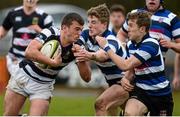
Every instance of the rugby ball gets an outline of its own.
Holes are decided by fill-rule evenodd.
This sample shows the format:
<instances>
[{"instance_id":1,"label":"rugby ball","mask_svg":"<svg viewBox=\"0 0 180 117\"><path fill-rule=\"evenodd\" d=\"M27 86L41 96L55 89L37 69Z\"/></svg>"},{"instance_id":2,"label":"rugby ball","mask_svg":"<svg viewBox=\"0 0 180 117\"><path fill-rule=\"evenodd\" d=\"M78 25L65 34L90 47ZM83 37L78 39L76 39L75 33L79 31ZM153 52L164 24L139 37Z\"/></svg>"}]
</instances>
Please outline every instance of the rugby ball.
<instances>
[{"instance_id":1,"label":"rugby ball","mask_svg":"<svg viewBox=\"0 0 180 117\"><path fill-rule=\"evenodd\" d=\"M51 40L47 42L42 46L42 48L40 50L41 53L46 56L50 58L54 58L55 57L60 53L61 53L61 47L58 41L56 40ZM39 63L37 63L38 66L44 69L49 68L51 67L45 64Z\"/></svg>"}]
</instances>

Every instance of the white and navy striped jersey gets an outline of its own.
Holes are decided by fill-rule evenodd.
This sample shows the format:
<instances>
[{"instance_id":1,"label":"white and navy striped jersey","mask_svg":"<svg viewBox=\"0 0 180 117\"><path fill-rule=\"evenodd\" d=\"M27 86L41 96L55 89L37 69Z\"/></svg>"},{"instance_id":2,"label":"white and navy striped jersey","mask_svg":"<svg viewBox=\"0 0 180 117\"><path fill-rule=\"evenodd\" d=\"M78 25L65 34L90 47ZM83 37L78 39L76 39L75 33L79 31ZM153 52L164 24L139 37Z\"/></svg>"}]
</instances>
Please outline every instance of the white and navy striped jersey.
<instances>
[{"instance_id":1,"label":"white and navy striped jersey","mask_svg":"<svg viewBox=\"0 0 180 117\"><path fill-rule=\"evenodd\" d=\"M152 95L158 96L165 95L169 94L171 92L170 83L166 77L165 75L165 71L164 62L162 54L158 41L155 39L150 37L148 33L147 35L145 35L140 43L136 43L132 41L129 41L127 44L129 50L128 51L130 55L134 55L137 59L141 61L142 64L139 66L134 68L135 72L135 80L136 86L142 89L147 91L147 94Z\"/></svg>"},{"instance_id":2,"label":"white and navy striped jersey","mask_svg":"<svg viewBox=\"0 0 180 117\"><path fill-rule=\"evenodd\" d=\"M117 36L117 34L114 29L112 29L110 30L115 37Z\"/></svg>"},{"instance_id":3,"label":"white and navy striped jersey","mask_svg":"<svg viewBox=\"0 0 180 117\"><path fill-rule=\"evenodd\" d=\"M110 23L108 28L109 30L110 31L111 31L114 36L115 36L116 38L117 34L113 28L112 24Z\"/></svg>"},{"instance_id":4,"label":"white and navy striped jersey","mask_svg":"<svg viewBox=\"0 0 180 117\"><path fill-rule=\"evenodd\" d=\"M43 29L44 28L48 28L53 25L53 18L49 15L42 11L37 8L36 9L32 14L28 15L25 14L22 6L17 8L16 8L10 11L4 20L2 26L7 30L13 28L12 46L11 47L9 52L15 56L15 57L20 58L24 58L24 53L27 46L30 42L30 41L36 37L37 33L35 30L28 28L28 26L35 24L39 25L39 27Z\"/></svg>"},{"instance_id":5,"label":"white and navy striped jersey","mask_svg":"<svg viewBox=\"0 0 180 117\"><path fill-rule=\"evenodd\" d=\"M62 49L61 55L62 59L62 63L59 67L47 69L43 69L37 66L36 65L33 61L27 59L23 59L20 63L20 67L23 68L23 69L27 75L29 75L32 79L42 83L46 83L54 81L54 79L58 72L69 63L75 59L75 58L71 49L72 48L72 44L65 47L64 48L61 44L60 37L60 30L56 28L52 27L48 28L50 29L44 29L35 39L42 43L43 44L48 41L50 40L54 40L54 39L59 41Z\"/></svg>"},{"instance_id":6,"label":"white and navy striped jersey","mask_svg":"<svg viewBox=\"0 0 180 117\"><path fill-rule=\"evenodd\" d=\"M158 41L160 37L161 37L165 39L170 40L175 39L173 40L180 38L180 21L178 17L173 13L168 10L164 9L160 9L162 10L159 10L152 15L151 18L152 24L151 22L150 30L149 32L151 37L156 38ZM123 25L122 30L127 33L128 27L127 20ZM165 54L168 50L169 49L161 46L161 48L164 58L165 56ZM148 10L145 8L141 8L143 9L139 9L133 10L133 12L145 10Z\"/></svg>"},{"instance_id":7,"label":"white and navy striped jersey","mask_svg":"<svg viewBox=\"0 0 180 117\"><path fill-rule=\"evenodd\" d=\"M124 73L113 63L111 59L109 59L104 62L97 62L95 61L98 66L104 75L106 79L107 80L111 80L123 77ZM120 43L112 33L108 30L106 30L102 35L102 37L106 38L108 41L110 47L115 53L124 58L128 57L127 56L125 49L123 48L122 47ZM79 41L78 39L78 44L80 45L84 45L87 50L91 52L95 52L99 50L100 48L100 47L96 41L96 40L89 36L89 30L84 30L81 35Z\"/></svg>"}]
</instances>

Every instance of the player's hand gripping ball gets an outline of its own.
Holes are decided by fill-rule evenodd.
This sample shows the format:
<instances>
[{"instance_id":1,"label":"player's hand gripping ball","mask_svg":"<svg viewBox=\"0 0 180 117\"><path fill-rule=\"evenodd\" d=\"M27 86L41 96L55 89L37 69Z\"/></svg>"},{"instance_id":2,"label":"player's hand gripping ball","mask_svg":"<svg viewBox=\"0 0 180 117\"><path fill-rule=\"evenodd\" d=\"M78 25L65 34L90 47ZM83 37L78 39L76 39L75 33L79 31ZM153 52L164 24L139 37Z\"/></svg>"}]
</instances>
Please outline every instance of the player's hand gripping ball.
<instances>
[{"instance_id":1,"label":"player's hand gripping ball","mask_svg":"<svg viewBox=\"0 0 180 117\"><path fill-rule=\"evenodd\" d=\"M62 50L60 45L58 41L56 40L51 40L47 42L42 46L42 47L40 51L42 54L48 57L53 59L55 57L60 53L61 53ZM37 63L35 64L41 68L45 69L50 68L50 66L45 64L39 63Z\"/></svg>"}]
</instances>

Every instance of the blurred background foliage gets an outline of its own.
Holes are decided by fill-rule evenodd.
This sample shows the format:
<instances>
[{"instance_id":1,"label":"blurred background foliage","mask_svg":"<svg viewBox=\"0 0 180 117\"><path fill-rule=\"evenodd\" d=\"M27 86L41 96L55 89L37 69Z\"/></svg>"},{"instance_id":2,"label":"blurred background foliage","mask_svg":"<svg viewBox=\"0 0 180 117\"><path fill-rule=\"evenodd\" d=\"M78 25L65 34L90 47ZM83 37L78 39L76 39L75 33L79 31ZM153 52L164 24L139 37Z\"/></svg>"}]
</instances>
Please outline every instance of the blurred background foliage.
<instances>
[{"instance_id":1,"label":"blurred background foliage","mask_svg":"<svg viewBox=\"0 0 180 117\"><path fill-rule=\"evenodd\" d=\"M114 4L120 4L124 5L128 12L129 11L133 9L138 8L139 8L145 5L145 0L39 0L39 3L57 3L62 4L60 3L67 4L72 4L78 6L87 10L88 9L93 6L95 6L99 4L106 3L109 7ZM180 15L180 9L179 4L180 6L180 0L164 0L165 2L164 1L164 6L168 9L177 14ZM5 7L17 6L21 5L23 0L1 0L0 5L0 9L7 8Z\"/></svg>"}]
</instances>

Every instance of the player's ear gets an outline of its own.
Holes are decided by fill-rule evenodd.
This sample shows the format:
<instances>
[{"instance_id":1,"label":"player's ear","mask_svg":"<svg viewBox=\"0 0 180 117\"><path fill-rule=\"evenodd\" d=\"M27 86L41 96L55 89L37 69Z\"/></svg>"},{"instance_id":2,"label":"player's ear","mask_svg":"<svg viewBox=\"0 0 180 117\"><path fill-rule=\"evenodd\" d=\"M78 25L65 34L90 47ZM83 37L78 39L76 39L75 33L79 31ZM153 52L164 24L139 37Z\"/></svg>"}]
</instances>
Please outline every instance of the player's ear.
<instances>
[{"instance_id":1,"label":"player's ear","mask_svg":"<svg viewBox=\"0 0 180 117\"><path fill-rule=\"evenodd\" d=\"M146 27L145 26L141 26L140 28L140 32L145 32L146 31Z\"/></svg>"},{"instance_id":2,"label":"player's ear","mask_svg":"<svg viewBox=\"0 0 180 117\"><path fill-rule=\"evenodd\" d=\"M66 30L67 26L66 25L62 25L61 28L62 30Z\"/></svg>"},{"instance_id":3,"label":"player's ear","mask_svg":"<svg viewBox=\"0 0 180 117\"><path fill-rule=\"evenodd\" d=\"M101 23L103 24L105 28L108 26L108 23L106 22Z\"/></svg>"}]
</instances>

